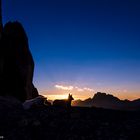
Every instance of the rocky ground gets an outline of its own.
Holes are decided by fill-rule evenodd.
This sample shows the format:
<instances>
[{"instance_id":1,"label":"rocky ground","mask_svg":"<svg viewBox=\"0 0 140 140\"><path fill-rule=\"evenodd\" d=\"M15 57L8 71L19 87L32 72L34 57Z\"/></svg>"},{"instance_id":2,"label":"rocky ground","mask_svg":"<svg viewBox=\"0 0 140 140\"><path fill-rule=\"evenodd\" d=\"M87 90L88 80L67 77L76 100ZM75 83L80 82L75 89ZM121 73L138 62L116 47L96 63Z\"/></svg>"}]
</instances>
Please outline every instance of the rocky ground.
<instances>
[{"instance_id":1,"label":"rocky ground","mask_svg":"<svg viewBox=\"0 0 140 140\"><path fill-rule=\"evenodd\" d=\"M75 107L68 108L48 107L41 107L28 110L24 110L20 105L16 105L19 107L7 106L3 105L1 102L0 107L0 139L11 140L140 140L140 112L134 112L109 110L93 108Z\"/></svg>"}]
</instances>

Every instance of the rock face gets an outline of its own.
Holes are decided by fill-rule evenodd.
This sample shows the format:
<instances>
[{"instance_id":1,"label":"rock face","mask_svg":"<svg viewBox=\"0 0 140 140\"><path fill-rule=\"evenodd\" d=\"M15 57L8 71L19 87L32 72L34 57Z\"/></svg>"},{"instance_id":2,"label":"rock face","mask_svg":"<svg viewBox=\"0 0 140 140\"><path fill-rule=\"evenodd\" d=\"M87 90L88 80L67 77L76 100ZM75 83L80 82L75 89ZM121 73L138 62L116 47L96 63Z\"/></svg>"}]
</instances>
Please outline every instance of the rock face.
<instances>
[{"instance_id":1,"label":"rock face","mask_svg":"<svg viewBox=\"0 0 140 140\"><path fill-rule=\"evenodd\" d=\"M46 102L47 101L45 97L41 95L38 96L38 97L28 100L26 100L23 104L23 108L26 109L38 108L44 106L44 102Z\"/></svg>"},{"instance_id":2,"label":"rock face","mask_svg":"<svg viewBox=\"0 0 140 140\"><path fill-rule=\"evenodd\" d=\"M1 66L2 68L2 61L1 63L2 59L1 56L1 52L2 40L1 41L2 33L2 27L3 29L2 24L2 18L1 5L1 0L0 1L0 78L2 73L1 70L2 70Z\"/></svg>"},{"instance_id":3,"label":"rock face","mask_svg":"<svg viewBox=\"0 0 140 140\"><path fill-rule=\"evenodd\" d=\"M2 29L2 13L1 4L1 0L0 1L0 37L1 39Z\"/></svg>"},{"instance_id":4,"label":"rock face","mask_svg":"<svg viewBox=\"0 0 140 140\"><path fill-rule=\"evenodd\" d=\"M8 22L4 27L3 31L1 44L0 49L1 49L0 72L0 95L9 95L14 97L18 99L23 102L27 99L31 99L37 96L38 96L38 92L36 88L34 86L32 82L33 78L34 66L34 62L31 53L29 49L28 43L28 39L23 27L22 26L19 22Z\"/></svg>"},{"instance_id":5,"label":"rock face","mask_svg":"<svg viewBox=\"0 0 140 140\"><path fill-rule=\"evenodd\" d=\"M92 97L94 98L85 99L87 100L75 102L78 106L79 103L81 107L82 106L92 107L92 106L105 108L116 109L120 109L122 106L122 101L118 98L110 94L103 93L99 92L98 92Z\"/></svg>"},{"instance_id":6,"label":"rock face","mask_svg":"<svg viewBox=\"0 0 140 140\"><path fill-rule=\"evenodd\" d=\"M98 92L98 93L94 95L93 100L93 102L94 106L98 107L102 107L107 108L117 109L121 107L121 103L120 98L119 100L116 96L115 98L114 96L109 94L103 93Z\"/></svg>"},{"instance_id":7,"label":"rock face","mask_svg":"<svg viewBox=\"0 0 140 140\"><path fill-rule=\"evenodd\" d=\"M121 100L118 98L110 94L103 93L99 92L98 92L92 97L94 98L90 98L83 101L80 100L74 101L72 105L75 106L90 107L96 107L110 109L125 110L140 110L140 99L135 100L131 101L127 100Z\"/></svg>"}]
</instances>

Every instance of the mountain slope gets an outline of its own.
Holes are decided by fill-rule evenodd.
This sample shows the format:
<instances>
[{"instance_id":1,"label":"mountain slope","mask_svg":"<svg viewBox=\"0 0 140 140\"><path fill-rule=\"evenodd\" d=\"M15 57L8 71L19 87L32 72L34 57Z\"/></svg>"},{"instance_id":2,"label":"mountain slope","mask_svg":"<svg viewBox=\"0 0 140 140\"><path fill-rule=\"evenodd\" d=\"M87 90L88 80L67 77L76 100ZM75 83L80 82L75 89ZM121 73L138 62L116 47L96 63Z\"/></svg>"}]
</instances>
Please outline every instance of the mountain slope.
<instances>
[{"instance_id":1,"label":"mountain slope","mask_svg":"<svg viewBox=\"0 0 140 140\"><path fill-rule=\"evenodd\" d=\"M99 92L98 92L92 97L94 98L89 98L83 101L79 100L77 100L73 102L73 106L78 106L93 107L93 106L96 107L105 108L112 109L127 110L139 110L140 108L140 99L135 100L133 101L125 100L121 100L118 98L110 94L103 93Z\"/></svg>"}]
</instances>

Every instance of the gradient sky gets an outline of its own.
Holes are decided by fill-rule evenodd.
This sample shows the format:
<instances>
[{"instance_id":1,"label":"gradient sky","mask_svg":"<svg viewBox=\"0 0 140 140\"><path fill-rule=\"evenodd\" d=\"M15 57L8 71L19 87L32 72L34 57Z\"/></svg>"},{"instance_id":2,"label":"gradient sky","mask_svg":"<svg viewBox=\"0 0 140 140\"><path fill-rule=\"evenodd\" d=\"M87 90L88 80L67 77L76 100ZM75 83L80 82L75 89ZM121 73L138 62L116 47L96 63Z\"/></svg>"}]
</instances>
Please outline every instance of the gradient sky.
<instances>
[{"instance_id":1,"label":"gradient sky","mask_svg":"<svg viewBox=\"0 0 140 140\"><path fill-rule=\"evenodd\" d=\"M3 22L5 23L10 20L19 20L23 25L29 38L29 44L35 63L34 82L41 94L46 94L50 98L60 94L62 95L72 92L76 98L81 98L83 99L94 95L94 93L98 91L110 93L121 98L135 99L140 97L140 1L136 0L3 0Z\"/></svg>"}]
</instances>

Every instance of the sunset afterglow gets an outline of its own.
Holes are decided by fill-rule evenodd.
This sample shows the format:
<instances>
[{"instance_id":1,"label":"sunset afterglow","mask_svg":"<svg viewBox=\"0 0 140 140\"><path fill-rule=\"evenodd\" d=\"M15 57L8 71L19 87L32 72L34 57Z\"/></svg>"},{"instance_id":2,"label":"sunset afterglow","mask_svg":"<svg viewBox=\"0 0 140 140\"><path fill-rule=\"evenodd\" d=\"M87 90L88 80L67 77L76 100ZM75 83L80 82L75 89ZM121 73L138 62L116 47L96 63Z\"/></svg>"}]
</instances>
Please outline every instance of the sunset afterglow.
<instances>
[{"instance_id":1,"label":"sunset afterglow","mask_svg":"<svg viewBox=\"0 0 140 140\"><path fill-rule=\"evenodd\" d=\"M107 89L103 88L97 89L98 88L92 89L88 87L81 87L66 85L68 86L64 85L54 85L54 87L52 87L52 89L41 91L41 94L45 96L46 97L51 100L60 99L67 99L69 93L71 93L76 101L78 99L84 100L88 98L92 98L94 95L94 94L98 92L98 91L108 93L106 94L111 94L117 97L118 97L123 100L126 99L133 100L139 98L139 91L137 92L132 92L126 89L118 89L120 88L116 89L114 88ZM116 92L113 92L114 91Z\"/></svg>"},{"instance_id":2,"label":"sunset afterglow","mask_svg":"<svg viewBox=\"0 0 140 140\"><path fill-rule=\"evenodd\" d=\"M83 1L79 0L52 0L54 1L40 0L39 6L37 1L29 0L20 1L18 0L10 1L5 0L3 3L3 22L5 23L9 20L19 20L23 25L27 33L29 41L29 45L35 62L34 83L40 93L52 99L57 98L65 98L70 91L76 98L85 99L89 97L93 97L96 92L105 92L109 94L112 94L122 99L128 99L132 100L140 97L140 22L140 10L138 0L132 3L131 1L111 0L106 1L104 0L87 0Z\"/></svg>"}]
</instances>

